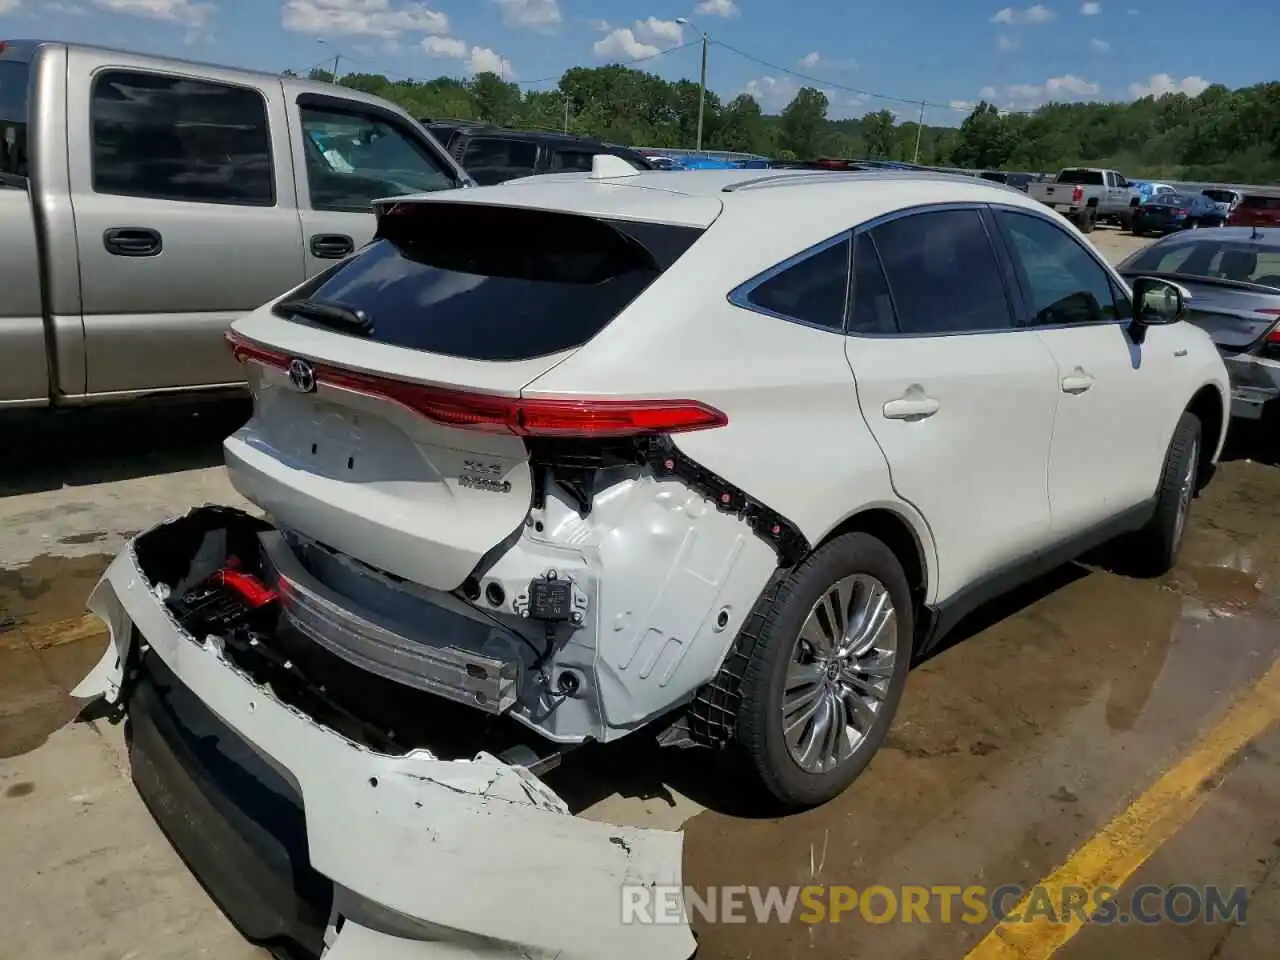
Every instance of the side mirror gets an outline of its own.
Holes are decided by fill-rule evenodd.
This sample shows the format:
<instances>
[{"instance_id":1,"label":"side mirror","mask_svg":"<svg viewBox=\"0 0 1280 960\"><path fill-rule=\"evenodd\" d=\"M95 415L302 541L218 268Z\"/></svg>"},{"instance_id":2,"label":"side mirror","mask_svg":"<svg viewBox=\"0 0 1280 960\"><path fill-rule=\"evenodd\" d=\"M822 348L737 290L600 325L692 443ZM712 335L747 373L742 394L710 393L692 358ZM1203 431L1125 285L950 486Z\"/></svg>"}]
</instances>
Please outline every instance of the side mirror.
<instances>
[{"instance_id":1,"label":"side mirror","mask_svg":"<svg viewBox=\"0 0 1280 960\"><path fill-rule=\"evenodd\" d=\"M1139 277L1133 282L1134 317L1130 326L1130 335L1136 344L1144 343L1147 327L1175 323L1185 315L1187 302L1193 297L1185 287L1167 280L1151 277Z\"/></svg>"}]
</instances>

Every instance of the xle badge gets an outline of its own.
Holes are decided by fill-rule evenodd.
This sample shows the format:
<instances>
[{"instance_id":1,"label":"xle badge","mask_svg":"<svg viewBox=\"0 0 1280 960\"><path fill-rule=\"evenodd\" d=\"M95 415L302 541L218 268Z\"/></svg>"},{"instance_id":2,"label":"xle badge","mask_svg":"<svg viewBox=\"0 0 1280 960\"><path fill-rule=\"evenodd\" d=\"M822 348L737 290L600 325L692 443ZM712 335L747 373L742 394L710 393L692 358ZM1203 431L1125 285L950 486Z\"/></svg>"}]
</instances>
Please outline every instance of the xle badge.
<instances>
[{"instance_id":1,"label":"xle badge","mask_svg":"<svg viewBox=\"0 0 1280 960\"><path fill-rule=\"evenodd\" d=\"M510 482L502 478L502 466L498 464L486 463L474 460L465 460L459 479L460 486L483 491L501 493L509 493L512 486Z\"/></svg>"}]
</instances>

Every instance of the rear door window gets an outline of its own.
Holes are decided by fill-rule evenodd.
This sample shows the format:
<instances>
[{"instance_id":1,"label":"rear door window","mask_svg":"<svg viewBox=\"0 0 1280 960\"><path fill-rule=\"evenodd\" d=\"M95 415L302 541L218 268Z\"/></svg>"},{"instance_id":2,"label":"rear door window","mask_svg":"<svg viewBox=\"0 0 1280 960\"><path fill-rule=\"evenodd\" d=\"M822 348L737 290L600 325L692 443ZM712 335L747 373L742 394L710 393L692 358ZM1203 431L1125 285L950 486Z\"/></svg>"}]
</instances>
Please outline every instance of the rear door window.
<instances>
[{"instance_id":1,"label":"rear door window","mask_svg":"<svg viewBox=\"0 0 1280 960\"><path fill-rule=\"evenodd\" d=\"M1013 325L999 265L978 210L970 209L930 211L901 217L874 228L871 233L883 265L903 334L933 335L1007 330Z\"/></svg>"},{"instance_id":2,"label":"rear door window","mask_svg":"<svg viewBox=\"0 0 1280 960\"><path fill-rule=\"evenodd\" d=\"M410 203L382 218L377 239L366 250L299 290L297 295L358 310L367 315L373 330L363 338L416 350L469 359L502 361L532 359L580 346L604 328L703 233L700 229L660 224L619 222L574 215L467 203ZM312 322L285 312L287 319L306 324Z\"/></svg>"},{"instance_id":3,"label":"rear door window","mask_svg":"<svg viewBox=\"0 0 1280 960\"><path fill-rule=\"evenodd\" d=\"M10 59L0 59L0 172L25 177L27 173L27 148L26 139L29 66L26 62Z\"/></svg>"},{"instance_id":4,"label":"rear door window","mask_svg":"<svg viewBox=\"0 0 1280 960\"><path fill-rule=\"evenodd\" d=\"M460 158L461 165L481 184L490 184L533 174L536 168L538 159L538 144L532 140L477 136L466 139Z\"/></svg>"},{"instance_id":5,"label":"rear door window","mask_svg":"<svg viewBox=\"0 0 1280 960\"><path fill-rule=\"evenodd\" d=\"M94 80L90 105L93 188L98 193L169 200L253 206L274 206L275 192L266 103L261 93L254 89L155 73L112 70L100 73Z\"/></svg>"}]
</instances>

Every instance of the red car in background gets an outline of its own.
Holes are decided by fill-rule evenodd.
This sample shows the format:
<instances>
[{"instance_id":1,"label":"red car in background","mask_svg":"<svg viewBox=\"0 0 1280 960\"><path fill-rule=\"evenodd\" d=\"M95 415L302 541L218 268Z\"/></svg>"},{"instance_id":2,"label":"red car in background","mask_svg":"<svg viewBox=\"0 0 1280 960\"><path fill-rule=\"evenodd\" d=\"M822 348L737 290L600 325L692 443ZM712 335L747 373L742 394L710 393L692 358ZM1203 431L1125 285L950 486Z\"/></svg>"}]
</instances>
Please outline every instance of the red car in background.
<instances>
[{"instance_id":1,"label":"red car in background","mask_svg":"<svg viewBox=\"0 0 1280 960\"><path fill-rule=\"evenodd\" d=\"M1239 204L1229 216L1227 225L1238 226L1280 227L1280 196L1253 194L1245 194Z\"/></svg>"}]
</instances>

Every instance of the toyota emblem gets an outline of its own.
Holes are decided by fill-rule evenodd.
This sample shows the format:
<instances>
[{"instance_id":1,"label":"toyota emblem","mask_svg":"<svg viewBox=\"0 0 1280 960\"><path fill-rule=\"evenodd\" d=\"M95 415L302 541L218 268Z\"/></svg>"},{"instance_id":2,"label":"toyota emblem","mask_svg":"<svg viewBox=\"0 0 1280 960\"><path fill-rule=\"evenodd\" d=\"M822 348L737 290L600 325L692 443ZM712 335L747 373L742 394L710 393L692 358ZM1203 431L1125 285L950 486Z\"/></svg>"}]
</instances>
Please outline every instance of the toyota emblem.
<instances>
[{"instance_id":1,"label":"toyota emblem","mask_svg":"<svg viewBox=\"0 0 1280 960\"><path fill-rule=\"evenodd\" d=\"M306 360L295 358L290 361L288 368L288 377L291 384L298 392L309 393L316 389L316 381L314 368Z\"/></svg>"}]
</instances>

